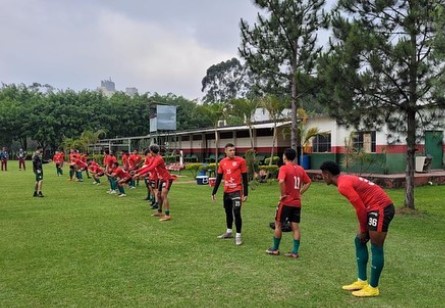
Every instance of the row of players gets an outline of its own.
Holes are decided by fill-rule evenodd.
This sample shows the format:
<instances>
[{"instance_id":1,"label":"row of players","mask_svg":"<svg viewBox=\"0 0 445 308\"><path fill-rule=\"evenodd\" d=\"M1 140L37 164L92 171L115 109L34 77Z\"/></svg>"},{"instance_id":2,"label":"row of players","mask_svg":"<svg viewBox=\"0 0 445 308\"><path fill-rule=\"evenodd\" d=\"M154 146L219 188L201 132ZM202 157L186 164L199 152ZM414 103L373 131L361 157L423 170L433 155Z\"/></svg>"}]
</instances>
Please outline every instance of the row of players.
<instances>
[{"instance_id":1,"label":"row of players","mask_svg":"<svg viewBox=\"0 0 445 308\"><path fill-rule=\"evenodd\" d=\"M157 209L153 216L160 217L160 221L167 221L171 219L170 210L170 205L168 199L168 193L176 176L169 173L162 157L159 153L159 146L153 144L144 152L145 160L139 154L137 149L130 154L123 150L121 158L123 164L120 165L114 153L105 149L102 166L95 159L89 158L84 154L80 153L76 150L70 150L69 159L70 169L69 180L83 181L83 177L82 172L86 172L87 176L93 178L93 184L101 185L101 178L105 176L107 177L110 187L107 193L112 194L116 194L120 197L126 197L124 185L128 185L131 188L135 188L135 184L139 179L143 178L146 184L148 193L147 200L151 200L153 209ZM64 156L62 152L56 152L53 158L58 175L63 175L63 170Z\"/></svg>"}]
</instances>

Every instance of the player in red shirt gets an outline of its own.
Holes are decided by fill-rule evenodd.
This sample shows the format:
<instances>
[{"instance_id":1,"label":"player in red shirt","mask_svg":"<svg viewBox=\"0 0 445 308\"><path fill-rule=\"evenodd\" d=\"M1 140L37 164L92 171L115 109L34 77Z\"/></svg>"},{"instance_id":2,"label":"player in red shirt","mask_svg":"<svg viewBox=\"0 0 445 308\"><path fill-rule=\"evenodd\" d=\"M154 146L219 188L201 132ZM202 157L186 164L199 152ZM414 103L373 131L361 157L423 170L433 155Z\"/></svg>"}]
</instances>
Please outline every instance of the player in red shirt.
<instances>
[{"instance_id":1,"label":"player in red shirt","mask_svg":"<svg viewBox=\"0 0 445 308\"><path fill-rule=\"evenodd\" d=\"M227 228L226 232L217 237L220 239L225 239L232 238L232 230L233 220L235 220L236 233L235 240L235 245L239 245L243 244L241 235L242 227L241 207L243 202L247 200L248 193L247 168L246 161L241 157L235 155L235 146L229 142L225 147L225 151L226 157L220 161L217 172L217 176L214 188L211 197L214 202L216 198L215 196L222 179L224 179L224 189L223 204L226 215L226 224Z\"/></svg>"},{"instance_id":2,"label":"player in red shirt","mask_svg":"<svg viewBox=\"0 0 445 308\"><path fill-rule=\"evenodd\" d=\"M138 149L134 149L132 153L128 156L128 169L130 172L130 174L132 174L141 166L142 160L142 159L138 152ZM132 188L136 187L135 182L133 179L129 182L129 186Z\"/></svg>"},{"instance_id":3,"label":"player in red shirt","mask_svg":"<svg viewBox=\"0 0 445 308\"><path fill-rule=\"evenodd\" d=\"M72 181L75 174L77 170L76 167L76 163L75 161L80 158L80 156L77 150L73 149L70 149L69 159L70 163L69 180Z\"/></svg>"},{"instance_id":4,"label":"player in red shirt","mask_svg":"<svg viewBox=\"0 0 445 308\"><path fill-rule=\"evenodd\" d=\"M90 159L88 162L88 168L91 173L94 180L93 184L101 185L100 179L100 177L104 176L104 171L101 167L94 159Z\"/></svg>"},{"instance_id":5,"label":"player in red shirt","mask_svg":"<svg viewBox=\"0 0 445 308\"><path fill-rule=\"evenodd\" d=\"M291 222L291 227L293 234L293 248L291 252L285 255L289 257L298 258L299 256L298 252L300 244L300 239L301 235L299 226L301 213L301 195L308 189L311 184L311 180L303 168L294 162L297 154L294 149L289 148L285 150L283 157L284 165L280 167L278 177L281 195L279 204L277 208L275 219L275 227L273 241L273 247L266 250L266 253L273 255L279 255L279 247L282 235L282 225L287 221Z\"/></svg>"},{"instance_id":6,"label":"player in red shirt","mask_svg":"<svg viewBox=\"0 0 445 308\"><path fill-rule=\"evenodd\" d=\"M53 157L53 158L54 164L55 162L57 176L63 176L63 156L61 151L56 151Z\"/></svg>"},{"instance_id":7,"label":"player in red shirt","mask_svg":"<svg viewBox=\"0 0 445 308\"><path fill-rule=\"evenodd\" d=\"M167 221L171 219L170 210L170 206L168 198L168 193L174 179L170 174L166 168L165 163L162 157L159 153L160 149L158 145L154 144L149 147L150 154L153 158L148 166L144 166L138 170L134 176L134 178L142 176L150 172L156 173L159 180L158 189L161 191L160 196L158 196L159 207L157 213L152 215L161 217L159 221ZM162 216L162 210L163 206L165 209L165 214L166 215Z\"/></svg>"},{"instance_id":8,"label":"player in red shirt","mask_svg":"<svg viewBox=\"0 0 445 308\"><path fill-rule=\"evenodd\" d=\"M331 184L337 186L339 192L348 199L355 209L359 223L359 231L355 239L356 252L358 272L358 280L351 284L343 286L343 290L350 290L354 296L365 297L379 295L378 283L384 264L384 252L383 247L389 225L394 216L395 209L393 203L381 187L361 177L340 174L340 167L334 162L328 161L321 164L321 168L324 181L329 185ZM372 254L370 283L367 282L367 273L368 253L367 242L371 239L371 256Z\"/></svg>"},{"instance_id":9,"label":"player in red shirt","mask_svg":"<svg viewBox=\"0 0 445 308\"><path fill-rule=\"evenodd\" d=\"M126 171L123 167L119 167L119 163L114 161L113 166L113 170L111 175L116 181L119 192L118 196L120 197L124 197L126 196L125 191L123 185L128 183L131 179L131 177L130 173Z\"/></svg>"},{"instance_id":10,"label":"player in red shirt","mask_svg":"<svg viewBox=\"0 0 445 308\"><path fill-rule=\"evenodd\" d=\"M117 159L112 151L111 151L107 149L105 150L104 163L104 168L105 174L107 177L110 185L110 189L106 193L113 194L117 193L117 184L116 179L114 179L112 175L113 167L114 163L117 162Z\"/></svg>"}]
</instances>

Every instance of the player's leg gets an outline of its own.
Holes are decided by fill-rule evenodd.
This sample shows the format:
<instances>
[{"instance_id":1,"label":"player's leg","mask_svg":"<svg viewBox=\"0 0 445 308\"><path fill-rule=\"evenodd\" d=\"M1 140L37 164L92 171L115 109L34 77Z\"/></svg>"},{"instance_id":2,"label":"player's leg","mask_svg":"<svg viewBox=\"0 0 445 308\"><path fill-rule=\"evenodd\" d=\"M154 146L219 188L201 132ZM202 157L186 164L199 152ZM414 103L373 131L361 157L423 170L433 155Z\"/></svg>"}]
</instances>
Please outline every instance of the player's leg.
<instances>
[{"instance_id":1,"label":"player's leg","mask_svg":"<svg viewBox=\"0 0 445 308\"><path fill-rule=\"evenodd\" d=\"M163 202L164 212L165 212L165 216L160 219L160 221L166 221L171 219L170 208L168 197L168 195L172 182L173 181L168 180L167 181L163 181L160 183L162 183L160 188L162 189L161 194Z\"/></svg>"},{"instance_id":2,"label":"player's leg","mask_svg":"<svg viewBox=\"0 0 445 308\"><path fill-rule=\"evenodd\" d=\"M372 257L371 264L370 284L358 291L352 293L353 295L361 297L375 296L379 295L378 283L384 264L384 241L385 241L389 225L394 215L395 210L393 205L368 214L368 221L369 235L371 242L371 253Z\"/></svg>"},{"instance_id":3,"label":"player's leg","mask_svg":"<svg viewBox=\"0 0 445 308\"><path fill-rule=\"evenodd\" d=\"M276 209L275 218L275 226L273 239L273 243L272 247L266 250L266 253L272 255L279 255L279 246L281 241L282 235L282 221L285 221L284 205L280 202L277 207Z\"/></svg>"},{"instance_id":4,"label":"player's leg","mask_svg":"<svg viewBox=\"0 0 445 308\"><path fill-rule=\"evenodd\" d=\"M233 214L235 223L236 231L235 241L236 245L240 245L243 243L241 234L242 230L242 220L241 211L242 207L241 192L231 193L232 204Z\"/></svg>"},{"instance_id":5,"label":"player's leg","mask_svg":"<svg viewBox=\"0 0 445 308\"><path fill-rule=\"evenodd\" d=\"M120 179L122 180L116 180L117 185L116 185L119 192L118 195L120 197L124 197L126 196L124 186L123 186L125 183L125 179Z\"/></svg>"},{"instance_id":6,"label":"player's leg","mask_svg":"<svg viewBox=\"0 0 445 308\"><path fill-rule=\"evenodd\" d=\"M289 207L289 220L291 223L291 227L293 235L293 244L292 249L290 253L286 254L286 256L294 258L298 258L299 256L299 250L301 237L300 226L301 208L291 207Z\"/></svg>"},{"instance_id":7,"label":"player's leg","mask_svg":"<svg viewBox=\"0 0 445 308\"><path fill-rule=\"evenodd\" d=\"M226 217L226 228L227 226L226 232L218 236L219 239L226 239L231 238L233 237L232 233L233 219L233 209L232 200L227 193L224 193L223 200L223 206L225 211Z\"/></svg>"}]
</instances>

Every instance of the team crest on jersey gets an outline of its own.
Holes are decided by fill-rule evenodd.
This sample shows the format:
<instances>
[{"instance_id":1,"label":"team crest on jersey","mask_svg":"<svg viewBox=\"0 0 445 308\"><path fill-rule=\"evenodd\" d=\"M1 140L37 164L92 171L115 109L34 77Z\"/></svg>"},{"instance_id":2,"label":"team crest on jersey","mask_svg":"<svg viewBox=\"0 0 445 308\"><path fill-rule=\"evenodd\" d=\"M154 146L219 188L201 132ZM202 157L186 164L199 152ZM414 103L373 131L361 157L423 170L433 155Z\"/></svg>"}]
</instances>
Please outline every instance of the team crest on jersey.
<instances>
[{"instance_id":1,"label":"team crest on jersey","mask_svg":"<svg viewBox=\"0 0 445 308\"><path fill-rule=\"evenodd\" d=\"M237 162L232 162L232 166L235 167L237 166Z\"/></svg>"}]
</instances>

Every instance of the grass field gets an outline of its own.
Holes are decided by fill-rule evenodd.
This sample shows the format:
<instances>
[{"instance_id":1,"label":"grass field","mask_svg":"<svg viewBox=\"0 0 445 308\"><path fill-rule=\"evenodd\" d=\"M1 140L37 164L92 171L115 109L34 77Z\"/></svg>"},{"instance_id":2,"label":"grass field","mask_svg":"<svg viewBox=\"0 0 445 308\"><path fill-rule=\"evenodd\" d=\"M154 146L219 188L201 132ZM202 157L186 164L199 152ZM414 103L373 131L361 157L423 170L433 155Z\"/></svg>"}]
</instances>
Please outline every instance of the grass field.
<instances>
[{"instance_id":1,"label":"grass field","mask_svg":"<svg viewBox=\"0 0 445 308\"><path fill-rule=\"evenodd\" d=\"M172 221L162 223L150 216L151 212L144 201L145 189L128 190L126 199L106 194L106 186L95 186L88 180L83 183L68 182L67 176L58 178L53 164L44 165L44 198L32 198L34 179L32 170L18 171L15 161L10 161L8 172L0 172L0 307L100 307L104 306L127 307L341 307L349 306L372 307L443 307L445 284L445 186L429 186L416 189L416 204L421 214L411 215L397 215L393 220L385 248L385 266L380 283L381 297L359 299L340 289L341 285L352 282L356 278L353 240L357 224L352 206L331 187L315 182L304 197L302 213L300 259L296 260L265 255L265 251L272 243L272 230L267 226L273 219L278 190L276 183L260 185L250 193L248 202L243 205L244 231L244 245L236 247L232 240L217 240L216 236L225 230L224 215L221 203L221 188L216 203L210 201L211 188L190 183L193 178L184 176L173 185L171 193ZM402 203L404 192L400 190L388 191L399 208ZM280 249L284 252L291 248L290 234L284 234Z\"/></svg>"}]
</instances>

